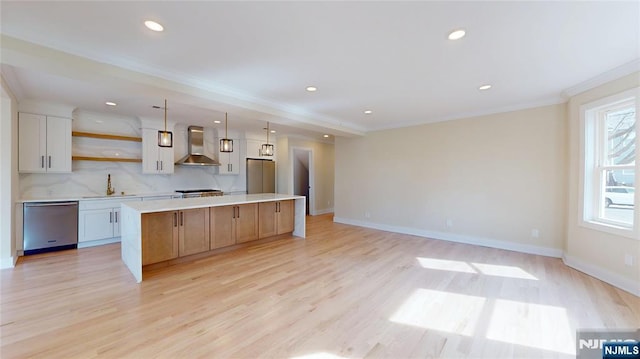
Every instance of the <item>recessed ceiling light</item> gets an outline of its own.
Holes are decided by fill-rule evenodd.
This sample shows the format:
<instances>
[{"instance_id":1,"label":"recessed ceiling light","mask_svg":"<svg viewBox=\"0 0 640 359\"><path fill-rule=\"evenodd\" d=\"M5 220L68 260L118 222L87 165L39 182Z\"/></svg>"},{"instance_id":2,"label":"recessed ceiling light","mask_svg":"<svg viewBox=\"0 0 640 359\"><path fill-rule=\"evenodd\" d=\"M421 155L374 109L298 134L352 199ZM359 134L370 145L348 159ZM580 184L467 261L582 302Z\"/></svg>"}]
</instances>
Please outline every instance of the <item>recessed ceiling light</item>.
<instances>
[{"instance_id":1,"label":"recessed ceiling light","mask_svg":"<svg viewBox=\"0 0 640 359\"><path fill-rule=\"evenodd\" d=\"M365 109L364 114L372 114L373 111L371 110L366 110Z\"/></svg>"},{"instance_id":2,"label":"recessed ceiling light","mask_svg":"<svg viewBox=\"0 0 640 359\"><path fill-rule=\"evenodd\" d=\"M108 101L104 103L108 106L116 106L118 105L114 102Z\"/></svg>"},{"instance_id":3,"label":"recessed ceiling light","mask_svg":"<svg viewBox=\"0 0 640 359\"><path fill-rule=\"evenodd\" d=\"M324 138L328 138L331 137L327 134L324 134L323 136Z\"/></svg>"},{"instance_id":4,"label":"recessed ceiling light","mask_svg":"<svg viewBox=\"0 0 640 359\"><path fill-rule=\"evenodd\" d=\"M276 130L270 130L270 133L276 133Z\"/></svg>"},{"instance_id":5,"label":"recessed ceiling light","mask_svg":"<svg viewBox=\"0 0 640 359\"><path fill-rule=\"evenodd\" d=\"M457 29L459 30L455 30L450 33L449 32L448 39L451 40L456 40L460 39L465 36L466 32L462 29Z\"/></svg>"},{"instance_id":6,"label":"recessed ceiling light","mask_svg":"<svg viewBox=\"0 0 640 359\"><path fill-rule=\"evenodd\" d=\"M148 20L144 22L144 23L146 27L153 31L160 32L164 30L163 26L155 21Z\"/></svg>"},{"instance_id":7,"label":"recessed ceiling light","mask_svg":"<svg viewBox=\"0 0 640 359\"><path fill-rule=\"evenodd\" d=\"M219 124L222 122L219 120L214 120L214 123Z\"/></svg>"},{"instance_id":8,"label":"recessed ceiling light","mask_svg":"<svg viewBox=\"0 0 640 359\"><path fill-rule=\"evenodd\" d=\"M486 84L481 86L477 89L482 90L487 90L491 88L493 86L489 84Z\"/></svg>"},{"instance_id":9,"label":"recessed ceiling light","mask_svg":"<svg viewBox=\"0 0 640 359\"><path fill-rule=\"evenodd\" d=\"M315 86L308 86L307 88L306 86L306 91L310 92L314 92L318 90L317 89Z\"/></svg>"}]
</instances>

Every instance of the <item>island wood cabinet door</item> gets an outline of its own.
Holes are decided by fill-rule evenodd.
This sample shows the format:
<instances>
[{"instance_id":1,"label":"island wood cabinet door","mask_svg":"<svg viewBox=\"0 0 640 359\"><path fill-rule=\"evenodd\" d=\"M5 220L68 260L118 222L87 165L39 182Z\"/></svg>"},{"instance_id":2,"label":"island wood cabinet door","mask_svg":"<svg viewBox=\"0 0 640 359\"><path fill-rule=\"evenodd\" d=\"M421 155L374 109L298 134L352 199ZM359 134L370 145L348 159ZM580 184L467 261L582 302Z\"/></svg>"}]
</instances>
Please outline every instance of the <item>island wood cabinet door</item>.
<instances>
[{"instance_id":1,"label":"island wood cabinet door","mask_svg":"<svg viewBox=\"0 0 640 359\"><path fill-rule=\"evenodd\" d=\"M256 203L237 205L236 220L236 242L241 243L259 239L258 232L258 204Z\"/></svg>"},{"instance_id":2,"label":"island wood cabinet door","mask_svg":"<svg viewBox=\"0 0 640 359\"><path fill-rule=\"evenodd\" d=\"M212 249L216 249L236 244L235 221L236 206L222 206L218 207L210 207L210 226L211 230L210 247Z\"/></svg>"},{"instance_id":3,"label":"island wood cabinet door","mask_svg":"<svg viewBox=\"0 0 640 359\"><path fill-rule=\"evenodd\" d=\"M229 206L211 207L211 216L210 220L211 226L211 250L258 239L258 204L254 203L246 204Z\"/></svg>"},{"instance_id":4,"label":"island wood cabinet door","mask_svg":"<svg viewBox=\"0 0 640 359\"><path fill-rule=\"evenodd\" d=\"M177 258L179 253L179 247L178 238L179 234L178 215L178 211L169 211L165 212L147 213L142 214L141 224L142 242L142 264L145 265L156 263L172 259Z\"/></svg>"},{"instance_id":5,"label":"island wood cabinet door","mask_svg":"<svg viewBox=\"0 0 640 359\"><path fill-rule=\"evenodd\" d=\"M198 209L183 210L178 212L179 232L179 255L180 257L208 251L210 247L209 240L209 233L210 229L209 222L210 217L209 212L209 208L196 208Z\"/></svg>"},{"instance_id":6,"label":"island wood cabinet door","mask_svg":"<svg viewBox=\"0 0 640 359\"><path fill-rule=\"evenodd\" d=\"M278 204L276 219L277 219L277 234L282 234L286 233L293 232L294 228L294 211L295 207L294 204L294 200L287 200L283 201L279 201Z\"/></svg>"},{"instance_id":7,"label":"island wood cabinet door","mask_svg":"<svg viewBox=\"0 0 640 359\"><path fill-rule=\"evenodd\" d=\"M265 202L259 203L259 238L265 238L276 235L292 232L294 228L294 207L293 200L285 200L287 201Z\"/></svg>"}]
</instances>

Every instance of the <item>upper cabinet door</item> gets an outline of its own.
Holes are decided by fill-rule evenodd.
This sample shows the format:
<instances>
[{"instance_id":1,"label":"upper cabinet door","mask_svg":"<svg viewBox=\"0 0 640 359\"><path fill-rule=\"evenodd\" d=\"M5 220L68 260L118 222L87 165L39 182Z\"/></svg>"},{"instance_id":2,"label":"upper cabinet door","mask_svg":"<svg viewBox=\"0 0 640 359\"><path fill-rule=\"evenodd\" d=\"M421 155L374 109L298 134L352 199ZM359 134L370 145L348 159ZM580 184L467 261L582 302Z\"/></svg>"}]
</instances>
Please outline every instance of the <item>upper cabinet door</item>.
<instances>
[{"instance_id":1,"label":"upper cabinet door","mask_svg":"<svg viewBox=\"0 0 640 359\"><path fill-rule=\"evenodd\" d=\"M19 153L19 172L33 173L42 172L46 172L46 166L45 162L46 154L46 116L23 113L19 113L18 133L19 137L18 141Z\"/></svg>"},{"instance_id":2,"label":"upper cabinet door","mask_svg":"<svg viewBox=\"0 0 640 359\"><path fill-rule=\"evenodd\" d=\"M169 174L174 172L174 152L173 147L158 147L158 130L154 129L142 129L142 153L143 173L152 174Z\"/></svg>"},{"instance_id":3,"label":"upper cabinet door","mask_svg":"<svg viewBox=\"0 0 640 359\"><path fill-rule=\"evenodd\" d=\"M71 119L47 116L46 125L46 133L47 155L46 162L47 172L60 173L68 173L72 171L72 154Z\"/></svg>"},{"instance_id":4,"label":"upper cabinet door","mask_svg":"<svg viewBox=\"0 0 640 359\"><path fill-rule=\"evenodd\" d=\"M24 113L19 113L19 172L30 173L40 173L44 172L61 173L69 173L72 171L71 160L71 119Z\"/></svg>"},{"instance_id":5,"label":"upper cabinet door","mask_svg":"<svg viewBox=\"0 0 640 359\"><path fill-rule=\"evenodd\" d=\"M240 140L234 139L234 152L218 152L218 158L221 165L218 168L218 174L223 175L238 175L240 172Z\"/></svg>"}]
</instances>

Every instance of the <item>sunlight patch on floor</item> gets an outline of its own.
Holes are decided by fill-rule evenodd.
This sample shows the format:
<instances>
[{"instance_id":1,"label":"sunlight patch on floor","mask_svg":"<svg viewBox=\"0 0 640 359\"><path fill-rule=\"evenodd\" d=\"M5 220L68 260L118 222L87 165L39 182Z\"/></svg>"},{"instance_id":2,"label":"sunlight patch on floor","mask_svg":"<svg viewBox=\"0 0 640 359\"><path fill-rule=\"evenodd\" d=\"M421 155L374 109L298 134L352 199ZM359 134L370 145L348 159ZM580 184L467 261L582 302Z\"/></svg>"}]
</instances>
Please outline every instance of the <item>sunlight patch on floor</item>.
<instances>
[{"instance_id":1,"label":"sunlight patch on floor","mask_svg":"<svg viewBox=\"0 0 640 359\"><path fill-rule=\"evenodd\" d=\"M460 261L448 260L431 258L417 257L418 262L423 268L439 270L443 270L459 272L466 273L476 273L478 272L467 263Z\"/></svg>"},{"instance_id":2,"label":"sunlight patch on floor","mask_svg":"<svg viewBox=\"0 0 640 359\"><path fill-rule=\"evenodd\" d=\"M521 279L538 280L538 278L525 271L520 267L501 265L486 264L480 263L471 263L471 265L479 270L483 274L492 276L496 276Z\"/></svg>"},{"instance_id":3,"label":"sunlight patch on floor","mask_svg":"<svg viewBox=\"0 0 640 359\"><path fill-rule=\"evenodd\" d=\"M496 299L493 308L493 312L487 332L487 338L492 340L531 347L568 354L575 354L575 339L573 335L574 331L570 327L566 309L562 307L544 305L500 299Z\"/></svg>"},{"instance_id":4,"label":"sunlight patch on floor","mask_svg":"<svg viewBox=\"0 0 640 359\"><path fill-rule=\"evenodd\" d=\"M452 333L469 336L473 335L479 318L487 298L426 289L416 289L389 319L390 321L403 324Z\"/></svg>"},{"instance_id":5,"label":"sunlight patch on floor","mask_svg":"<svg viewBox=\"0 0 640 359\"><path fill-rule=\"evenodd\" d=\"M415 257L423 268L456 272L478 274L478 273L491 276L496 276L510 278L534 280L538 280L539 279L519 267L513 266L478 263L471 263L460 261L420 257Z\"/></svg>"}]
</instances>

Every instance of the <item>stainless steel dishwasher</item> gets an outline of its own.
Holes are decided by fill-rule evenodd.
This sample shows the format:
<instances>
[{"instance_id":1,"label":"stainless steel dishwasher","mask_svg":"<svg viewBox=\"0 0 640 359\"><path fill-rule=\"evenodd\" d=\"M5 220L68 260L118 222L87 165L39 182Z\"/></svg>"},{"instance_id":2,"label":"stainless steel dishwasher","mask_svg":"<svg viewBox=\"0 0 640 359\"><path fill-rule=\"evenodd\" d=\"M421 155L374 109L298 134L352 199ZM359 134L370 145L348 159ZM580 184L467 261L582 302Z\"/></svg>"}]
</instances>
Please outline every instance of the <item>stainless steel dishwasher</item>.
<instances>
[{"instance_id":1,"label":"stainless steel dishwasher","mask_svg":"<svg viewBox=\"0 0 640 359\"><path fill-rule=\"evenodd\" d=\"M78 202L74 201L67 201L63 202L37 202L25 203L23 208L24 220L23 230L24 232L24 254L26 255L58 250L77 248L78 238Z\"/></svg>"}]
</instances>

